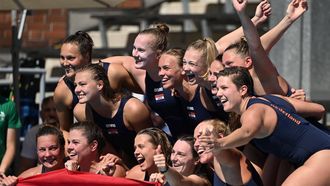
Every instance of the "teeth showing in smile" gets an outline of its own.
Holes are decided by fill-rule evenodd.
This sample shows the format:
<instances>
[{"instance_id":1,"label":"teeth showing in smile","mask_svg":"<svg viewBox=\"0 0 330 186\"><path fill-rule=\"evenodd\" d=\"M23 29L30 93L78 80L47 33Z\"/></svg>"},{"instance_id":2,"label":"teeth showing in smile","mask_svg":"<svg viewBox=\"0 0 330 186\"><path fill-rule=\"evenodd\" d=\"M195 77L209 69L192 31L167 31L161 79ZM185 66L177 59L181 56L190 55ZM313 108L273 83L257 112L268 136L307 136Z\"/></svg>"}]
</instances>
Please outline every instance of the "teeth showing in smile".
<instances>
[{"instance_id":1,"label":"teeth showing in smile","mask_svg":"<svg viewBox=\"0 0 330 186\"><path fill-rule=\"evenodd\" d=\"M135 63L138 63L142 61L143 60L137 57L134 57L135 61Z\"/></svg>"},{"instance_id":2,"label":"teeth showing in smile","mask_svg":"<svg viewBox=\"0 0 330 186\"><path fill-rule=\"evenodd\" d=\"M201 149L196 152L200 155L203 154L205 150L203 149Z\"/></svg>"},{"instance_id":3,"label":"teeth showing in smile","mask_svg":"<svg viewBox=\"0 0 330 186\"><path fill-rule=\"evenodd\" d=\"M65 72L68 73L69 73L69 72L74 70L74 67L71 65L65 67Z\"/></svg>"},{"instance_id":4,"label":"teeth showing in smile","mask_svg":"<svg viewBox=\"0 0 330 186\"><path fill-rule=\"evenodd\" d=\"M162 81L162 83L166 82L170 79L164 78L163 78Z\"/></svg>"},{"instance_id":5,"label":"teeth showing in smile","mask_svg":"<svg viewBox=\"0 0 330 186\"><path fill-rule=\"evenodd\" d=\"M141 164L146 160L142 157L138 157L137 160L139 164Z\"/></svg>"},{"instance_id":6,"label":"teeth showing in smile","mask_svg":"<svg viewBox=\"0 0 330 186\"><path fill-rule=\"evenodd\" d=\"M220 99L221 103L223 104L227 102L229 100L225 99Z\"/></svg>"},{"instance_id":7,"label":"teeth showing in smile","mask_svg":"<svg viewBox=\"0 0 330 186\"><path fill-rule=\"evenodd\" d=\"M193 80L195 78L195 74L192 72L190 71L186 73L186 77L187 76L189 81Z\"/></svg>"},{"instance_id":8,"label":"teeth showing in smile","mask_svg":"<svg viewBox=\"0 0 330 186\"><path fill-rule=\"evenodd\" d=\"M86 95L84 94L79 94L78 97L78 99L80 99L84 97Z\"/></svg>"},{"instance_id":9,"label":"teeth showing in smile","mask_svg":"<svg viewBox=\"0 0 330 186\"><path fill-rule=\"evenodd\" d=\"M214 88L216 88L216 82L213 82L211 85L212 90Z\"/></svg>"},{"instance_id":10,"label":"teeth showing in smile","mask_svg":"<svg viewBox=\"0 0 330 186\"><path fill-rule=\"evenodd\" d=\"M44 159L43 162L46 162L50 164L56 159L52 158L50 159Z\"/></svg>"}]
</instances>

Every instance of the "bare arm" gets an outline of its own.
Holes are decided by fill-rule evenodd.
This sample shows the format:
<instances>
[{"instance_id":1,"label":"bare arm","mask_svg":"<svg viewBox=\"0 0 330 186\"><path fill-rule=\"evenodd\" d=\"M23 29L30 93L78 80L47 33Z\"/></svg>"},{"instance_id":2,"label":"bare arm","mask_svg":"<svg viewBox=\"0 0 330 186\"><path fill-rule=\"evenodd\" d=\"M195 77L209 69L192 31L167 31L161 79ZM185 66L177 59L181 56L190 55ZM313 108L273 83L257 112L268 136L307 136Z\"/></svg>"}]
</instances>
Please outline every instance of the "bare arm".
<instances>
[{"instance_id":1,"label":"bare arm","mask_svg":"<svg viewBox=\"0 0 330 186\"><path fill-rule=\"evenodd\" d=\"M232 133L225 137L216 139L214 146L215 150L218 150L215 148L223 149L227 149L234 148L245 145L258 135L261 130L263 123L264 112L262 107L251 106L241 117L241 121L242 125L241 127L233 131Z\"/></svg>"},{"instance_id":2,"label":"bare arm","mask_svg":"<svg viewBox=\"0 0 330 186\"><path fill-rule=\"evenodd\" d=\"M240 27L239 28L233 31L222 37L216 42L216 46L218 50L219 54L222 54L224 51L230 44L238 42L243 35L244 37L243 29L244 28ZM255 15L251 20L255 26L259 26L261 24L266 21L271 13L271 8L269 2L264 0L260 2L256 9Z\"/></svg>"},{"instance_id":3,"label":"bare arm","mask_svg":"<svg viewBox=\"0 0 330 186\"><path fill-rule=\"evenodd\" d=\"M184 176L175 170L173 168L169 167L167 172L165 173L164 174L167 180L171 186L209 186L211 185L208 180L195 174L192 174L188 176Z\"/></svg>"},{"instance_id":4,"label":"bare arm","mask_svg":"<svg viewBox=\"0 0 330 186\"><path fill-rule=\"evenodd\" d=\"M262 87L256 88L260 90L255 94L262 95L268 93L274 93L284 95L286 95L289 86L285 80L279 75L276 68L272 63L262 45L256 29L255 27L246 14L245 10L246 6L247 0L242 0L242 3L240 3L236 0L232 0L235 8L238 14L242 24L249 48L249 53L252 59L253 63L254 70L259 80Z\"/></svg>"},{"instance_id":5,"label":"bare arm","mask_svg":"<svg viewBox=\"0 0 330 186\"><path fill-rule=\"evenodd\" d=\"M80 104L77 104L73 110L74 116L75 117L77 121L82 121L90 120L94 119L87 116L86 103L82 104L78 103Z\"/></svg>"},{"instance_id":6,"label":"bare arm","mask_svg":"<svg viewBox=\"0 0 330 186\"><path fill-rule=\"evenodd\" d=\"M143 129L150 127L152 127L152 122L150 116L150 112L146 106L139 100L135 98L130 98L132 99L128 100L124 108L124 117L125 125L127 125L127 127L132 129L137 132L138 132Z\"/></svg>"},{"instance_id":7,"label":"bare arm","mask_svg":"<svg viewBox=\"0 0 330 186\"><path fill-rule=\"evenodd\" d=\"M72 95L70 91L66 86L63 80L60 80L54 92L54 100L59 121L60 125L60 128L63 130L69 131L69 129L71 125L73 122L73 108L71 108L72 100L71 98L71 103L69 97L73 98L72 97Z\"/></svg>"},{"instance_id":8,"label":"bare arm","mask_svg":"<svg viewBox=\"0 0 330 186\"><path fill-rule=\"evenodd\" d=\"M324 106L320 104L317 103L300 100L293 98L283 96L279 96L289 102L295 109L298 114L304 117L312 117L318 120L322 118L326 111Z\"/></svg>"},{"instance_id":9,"label":"bare arm","mask_svg":"<svg viewBox=\"0 0 330 186\"><path fill-rule=\"evenodd\" d=\"M271 49L278 41L289 27L299 18L307 11L308 7L306 0L292 0L290 4L288 6L286 14L282 20L274 27L269 31L266 33L261 37L261 41L266 52L267 53L269 53Z\"/></svg>"},{"instance_id":10,"label":"bare arm","mask_svg":"<svg viewBox=\"0 0 330 186\"><path fill-rule=\"evenodd\" d=\"M16 130L18 129L13 128L9 128L7 129L6 146L6 150L1 162L0 168L0 172L4 173L7 171L11 164L14 158L16 149Z\"/></svg>"},{"instance_id":11,"label":"bare arm","mask_svg":"<svg viewBox=\"0 0 330 186\"><path fill-rule=\"evenodd\" d=\"M124 88L137 93L143 93L142 88L141 90L140 86L135 79L133 75L128 72L122 65L118 64L111 64L111 65L108 70L108 77L110 84L111 88L115 91L122 91L123 89Z\"/></svg>"},{"instance_id":12,"label":"bare arm","mask_svg":"<svg viewBox=\"0 0 330 186\"><path fill-rule=\"evenodd\" d=\"M32 159L24 157L21 156L19 162L20 164L18 168L19 169L17 173L18 174L19 174L26 170L36 166L37 165L37 161L36 159Z\"/></svg>"},{"instance_id":13,"label":"bare arm","mask_svg":"<svg viewBox=\"0 0 330 186\"><path fill-rule=\"evenodd\" d=\"M133 57L129 56L112 56L114 57L109 57L105 59L102 60L102 62L113 63L122 65L127 71L129 75L129 78L126 74L125 76L125 80L128 85L132 86L133 91L142 92L140 91L144 92L145 90L145 85L144 80L146 72L145 70L137 69L135 67L135 60ZM110 83L111 85L111 81L110 79L114 77L109 76L110 71L109 73L108 71L108 75ZM109 72L111 69L110 67ZM129 84L131 83L132 85Z\"/></svg>"}]
</instances>

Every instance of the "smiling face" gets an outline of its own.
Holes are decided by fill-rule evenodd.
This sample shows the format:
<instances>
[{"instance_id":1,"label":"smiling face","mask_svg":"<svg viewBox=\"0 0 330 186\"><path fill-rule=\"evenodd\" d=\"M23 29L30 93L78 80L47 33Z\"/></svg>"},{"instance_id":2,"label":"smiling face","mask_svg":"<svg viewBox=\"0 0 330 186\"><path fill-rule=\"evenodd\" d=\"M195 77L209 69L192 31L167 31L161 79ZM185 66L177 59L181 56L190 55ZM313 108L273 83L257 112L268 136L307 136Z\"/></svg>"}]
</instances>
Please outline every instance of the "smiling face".
<instances>
[{"instance_id":1,"label":"smiling face","mask_svg":"<svg viewBox=\"0 0 330 186\"><path fill-rule=\"evenodd\" d=\"M84 134L82 129L72 129L74 130L70 130L69 135L68 141L67 152L69 156L70 160L74 160L77 161L80 166L85 165L87 165L91 163L91 159L93 159L91 155L92 154L96 152L96 148L93 145L93 144L88 143L88 140Z\"/></svg>"},{"instance_id":2,"label":"smiling face","mask_svg":"<svg viewBox=\"0 0 330 186\"><path fill-rule=\"evenodd\" d=\"M185 141L179 140L174 144L171 155L172 167L180 173L185 176L188 176L193 173L198 162L198 158L194 158L193 155L193 151L192 147Z\"/></svg>"},{"instance_id":3,"label":"smiling face","mask_svg":"<svg viewBox=\"0 0 330 186\"><path fill-rule=\"evenodd\" d=\"M214 96L217 92L216 84L217 82L217 77L220 71L224 69L224 67L221 62L222 61L214 60L211 64L209 70L208 81L211 82L211 91L213 95L214 93Z\"/></svg>"},{"instance_id":4,"label":"smiling face","mask_svg":"<svg viewBox=\"0 0 330 186\"><path fill-rule=\"evenodd\" d=\"M40 136L37 139L37 153L39 161L42 165L48 169L53 170L59 169L63 167L64 163L64 150L60 145L57 136L50 134L46 135Z\"/></svg>"},{"instance_id":5,"label":"smiling face","mask_svg":"<svg viewBox=\"0 0 330 186\"><path fill-rule=\"evenodd\" d=\"M155 36L151 34L139 34L135 39L132 52L132 55L135 59L135 68L140 69L145 69L152 63L157 63L159 55L159 54L156 49L154 49Z\"/></svg>"},{"instance_id":6,"label":"smiling face","mask_svg":"<svg viewBox=\"0 0 330 186\"><path fill-rule=\"evenodd\" d=\"M192 48L188 48L184 54L183 65L184 74L187 76L188 80L191 85L199 83L204 81L203 77L207 74L208 69L207 65L205 61L202 57L202 51Z\"/></svg>"},{"instance_id":7,"label":"smiling face","mask_svg":"<svg viewBox=\"0 0 330 186\"><path fill-rule=\"evenodd\" d=\"M75 88L75 92L78 97L79 101L79 103L84 103L92 101L95 98L100 95L101 95L102 86L101 81L95 81L92 77L92 73L91 75L90 71L86 70L87 71L82 71L77 73L75 77L75 82L76 86Z\"/></svg>"},{"instance_id":8,"label":"smiling face","mask_svg":"<svg viewBox=\"0 0 330 186\"><path fill-rule=\"evenodd\" d=\"M90 63L88 57L84 56L81 54L77 45L73 43L64 43L61 48L60 57L60 63L63 68L64 68L66 76L69 77L73 77L75 74L75 70L85 65Z\"/></svg>"},{"instance_id":9,"label":"smiling face","mask_svg":"<svg viewBox=\"0 0 330 186\"><path fill-rule=\"evenodd\" d=\"M135 137L134 147L135 149L134 154L139 164L142 171L147 171L156 167L153 156L156 154L156 147L153 143L149 142L151 141L151 137L149 135L145 134L140 134Z\"/></svg>"},{"instance_id":10,"label":"smiling face","mask_svg":"<svg viewBox=\"0 0 330 186\"><path fill-rule=\"evenodd\" d=\"M194 140L195 138L194 148L198 154L200 159L199 161L203 164L212 163L214 155L213 155L212 151L209 150L206 146L199 142L198 138L202 135L202 132L200 132L206 129L206 128L210 129L211 132L212 126L205 122L202 122L195 128L194 133Z\"/></svg>"},{"instance_id":11,"label":"smiling face","mask_svg":"<svg viewBox=\"0 0 330 186\"><path fill-rule=\"evenodd\" d=\"M182 84L183 78L182 73L182 69L179 65L178 59L174 56L166 54L162 54L159 61L159 75L162 79L162 81L163 87L167 89L174 88L177 86L181 86Z\"/></svg>"},{"instance_id":12,"label":"smiling face","mask_svg":"<svg viewBox=\"0 0 330 186\"><path fill-rule=\"evenodd\" d=\"M224 111L229 112L234 112L239 113L240 109L240 103L241 105L243 95L241 87L239 90L237 87L233 82L232 79L232 77L228 76L220 76L217 81L217 90L218 88L217 96L220 100L223 106Z\"/></svg>"}]
</instances>

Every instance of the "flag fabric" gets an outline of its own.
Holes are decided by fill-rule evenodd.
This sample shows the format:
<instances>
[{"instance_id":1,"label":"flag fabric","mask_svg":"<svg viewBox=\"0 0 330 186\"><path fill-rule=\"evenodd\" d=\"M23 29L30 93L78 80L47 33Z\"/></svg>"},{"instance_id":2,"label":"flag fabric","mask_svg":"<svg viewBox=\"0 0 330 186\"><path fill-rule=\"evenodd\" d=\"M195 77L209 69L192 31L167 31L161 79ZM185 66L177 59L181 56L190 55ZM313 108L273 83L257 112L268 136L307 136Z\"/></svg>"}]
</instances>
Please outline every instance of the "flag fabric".
<instances>
[{"instance_id":1,"label":"flag fabric","mask_svg":"<svg viewBox=\"0 0 330 186\"><path fill-rule=\"evenodd\" d=\"M101 175L89 173L84 172L70 171L66 169L61 169L46 173L33 176L25 178L19 178L18 181L17 186L68 186L66 185L75 186L81 186L82 184L86 185L101 186L110 186L108 185L115 186L161 186L161 183L152 182L148 182L130 179L115 177Z\"/></svg>"}]
</instances>

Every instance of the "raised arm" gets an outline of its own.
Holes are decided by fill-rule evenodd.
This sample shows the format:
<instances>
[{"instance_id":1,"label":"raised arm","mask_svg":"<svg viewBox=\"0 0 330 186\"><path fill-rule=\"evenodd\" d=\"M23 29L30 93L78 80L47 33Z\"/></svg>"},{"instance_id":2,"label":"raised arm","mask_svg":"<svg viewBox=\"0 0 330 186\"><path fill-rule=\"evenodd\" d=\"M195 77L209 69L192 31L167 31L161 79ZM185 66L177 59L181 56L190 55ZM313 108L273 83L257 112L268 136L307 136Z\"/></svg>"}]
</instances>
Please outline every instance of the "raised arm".
<instances>
[{"instance_id":1,"label":"raised arm","mask_svg":"<svg viewBox=\"0 0 330 186\"><path fill-rule=\"evenodd\" d=\"M243 35L244 37L243 29L244 28L240 27L239 28L229 33L222 37L216 42L216 46L219 53L220 54L222 54L224 51L230 44L238 42ZM250 20L252 21L254 25L258 26L267 20L269 16L271 13L271 7L268 1L264 0L258 4L258 5L256 9L255 16Z\"/></svg>"},{"instance_id":2,"label":"raised arm","mask_svg":"<svg viewBox=\"0 0 330 186\"><path fill-rule=\"evenodd\" d=\"M245 10L247 2L247 0L242 0L241 4L237 0L232 0L235 8L238 14L241 21L244 32L249 48L249 54L253 62L254 71L258 78L262 86L263 92L256 92L259 96L268 93L274 93L284 95L286 95L289 87L288 83L278 73L277 69L272 63L262 45L255 26L253 24L246 14Z\"/></svg>"},{"instance_id":3,"label":"raised arm","mask_svg":"<svg viewBox=\"0 0 330 186\"><path fill-rule=\"evenodd\" d=\"M292 0L287 9L286 14L280 22L274 27L269 31L262 36L261 39L262 44L267 54L268 53L269 53L271 49L278 41L289 27L299 18L307 11L308 7L307 1L305 0Z\"/></svg>"}]
</instances>

